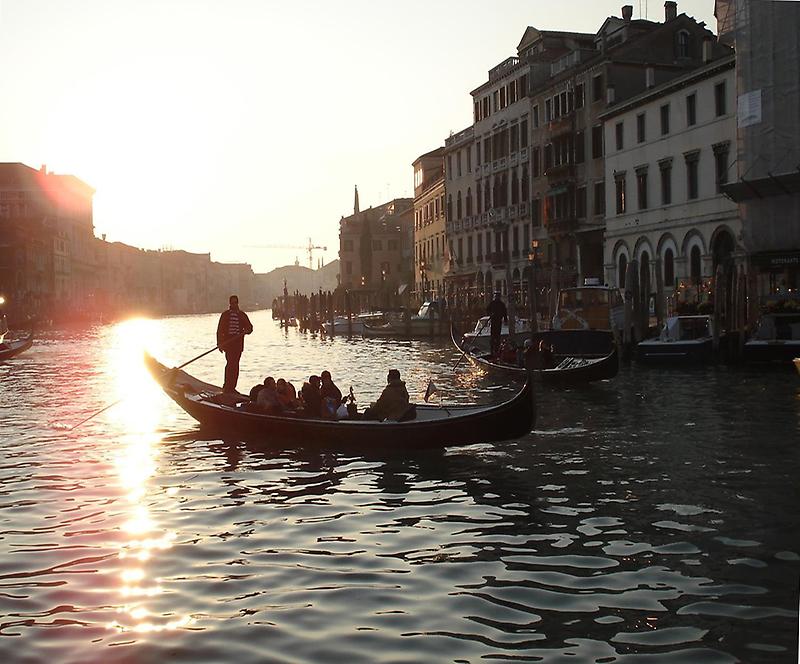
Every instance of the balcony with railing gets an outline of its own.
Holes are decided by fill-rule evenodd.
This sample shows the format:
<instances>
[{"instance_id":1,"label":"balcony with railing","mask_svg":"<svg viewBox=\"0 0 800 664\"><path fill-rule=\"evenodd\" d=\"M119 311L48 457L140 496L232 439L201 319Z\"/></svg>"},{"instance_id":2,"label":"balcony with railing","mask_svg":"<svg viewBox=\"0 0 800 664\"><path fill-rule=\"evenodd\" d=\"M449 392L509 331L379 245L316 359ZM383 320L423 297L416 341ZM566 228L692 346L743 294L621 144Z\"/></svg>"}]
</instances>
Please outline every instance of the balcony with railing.
<instances>
[{"instance_id":1,"label":"balcony with railing","mask_svg":"<svg viewBox=\"0 0 800 664\"><path fill-rule=\"evenodd\" d=\"M488 71L488 76L490 82L505 75L512 69L518 65L520 61L519 57L511 56Z\"/></svg>"},{"instance_id":2,"label":"balcony with railing","mask_svg":"<svg viewBox=\"0 0 800 664\"><path fill-rule=\"evenodd\" d=\"M508 264L509 260L509 252L506 250L499 251L494 251L489 253L488 258L493 268L501 268Z\"/></svg>"},{"instance_id":3,"label":"balcony with railing","mask_svg":"<svg viewBox=\"0 0 800 664\"><path fill-rule=\"evenodd\" d=\"M563 164L553 165L545 169L544 173L549 181L560 180L564 180L574 176L574 166L570 163L561 163Z\"/></svg>"},{"instance_id":4,"label":"balcony with railing","mask_svg":"<svg viewBox=\"0 0 800 664\"><path fill-rule=\"evenodd\" d=\"M546 225L549 235L553 236L574 233L578 228L579 223L577 218L573 217L563 217L565 218L553 219L548 220Z\"/></svg>"}]
</instances>

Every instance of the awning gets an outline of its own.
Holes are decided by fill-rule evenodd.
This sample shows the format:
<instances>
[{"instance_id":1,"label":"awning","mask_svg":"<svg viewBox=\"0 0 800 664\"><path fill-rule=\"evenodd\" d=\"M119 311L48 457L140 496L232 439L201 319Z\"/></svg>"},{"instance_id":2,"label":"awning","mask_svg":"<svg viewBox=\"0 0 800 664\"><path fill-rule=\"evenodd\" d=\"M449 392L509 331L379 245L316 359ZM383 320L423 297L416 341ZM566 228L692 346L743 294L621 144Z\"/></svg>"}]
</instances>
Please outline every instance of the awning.
<instances>
[{"instance_id":1,"label":"awning","mask_svg":"<svg viewBox=\"0 0 800 664\"><path fill-rule=\"evenodd\" d=\"M722 192L732 200L738 202L775 196L800 193L800 171L751 179L742 179L738 181L722 185Z\"/></svg>"}]
</instances>

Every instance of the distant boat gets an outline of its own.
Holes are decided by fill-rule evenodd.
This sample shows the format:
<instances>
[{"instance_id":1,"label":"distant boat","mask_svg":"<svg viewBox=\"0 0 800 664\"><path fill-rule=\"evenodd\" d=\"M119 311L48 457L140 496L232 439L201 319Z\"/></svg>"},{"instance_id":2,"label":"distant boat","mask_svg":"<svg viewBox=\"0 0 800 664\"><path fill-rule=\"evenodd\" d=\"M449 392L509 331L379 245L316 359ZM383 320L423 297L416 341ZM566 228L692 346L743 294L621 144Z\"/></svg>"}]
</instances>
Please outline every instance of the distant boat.
<instances>
[{"instance_id":1,"label":"distant boat","mask_svg":"<svg viewBox=\"0 0 800 664\"><path fill-rule=\"evenodd\" d=\"M540 342L554 348L551 361L556 363L552 367L532 368L533 374L544 382L559 385L574 385L614 378L619 370L619 361L612 334L595 331L546 331L533 334L531 350L526 351L531 354L530 361L537 362L536 351ZM469 350L457 343L455 336L451 335L453 343L467 358L474 365L497 372L519 377L525 377L529 371L520 364L524 357L514 362L505 362L498 358L492 357L488 352Z\"/></svg>"},{"instance_id":2,"label":"distant boat","mask_svg":"<svg viewBox=\"0 0 800 664\"><path fill-rule=\"evenodd\" d=\"M33 331L24 339L11 342L2 341L0 337L0 361L4 361L12 358L30 348L33 342Z\"/></svg>"},{"instance_id":3,"label":"distant boat","mask_svg":"<svg viewBox=\"0 0 800 664\"><path fill-rule=\"evenodd\" d=\"M377 325L382 323L385 319L383 312L374 312L353 316L351 320L346 316L338 316L334 318L333 324L329 321L324 323L325 332L329 335L337 336L346 335L351 332L354 335L362 335L364 323Z\"/></svg>"},{"instance_id":4,"label":"distant boat","mask_svg":"<svg viewBox=\"0 0 800 664\"><path fill-rule=\"evenodd\" d=\"M800 312L795 313L771 313L763 314L760 319L753 335L744 345L744 360L751 362L785 362L800 356Z\"/></svg>"},{"instance_id":5,"label":"distant boat","mask_svg":"<svg viewBox=\"0 0 800 664\"><path fill-rule=\"evenodd\" d=\"M703 363L713 361L713 318L708 315L681 315L668 318L659 336L655 338L642 341L636 347L636 359L641 362L662 363Z\"/></svg>"},{"instance_id":6,"label":"distant boat","mask_svg":"<svg viewBox=\"0 0 800 664\"><path fill-rule=\"evenodd\" d=\"M449 405L444 407L422 404L410 405L410 416L399 421L340 420L336 421L287 415L276 416L247 411L240 406L249 400L242 395L227 395L217 386L203 382L180 370L172 370L145 353L145 364L167 395L192 417L208 428L221 433L228 438L235 436L257 439L260 444L272 447L284 447L288 444L312 448L339 449L366 447L374 451L381 449L387 452L417 448L435 448L505 440L525 435L531 431L535 422L535 409L532 383L528 380L516 396L498 405Z\"/></svg>"},{"instance_id":7,"label":"distant boat","mask_svg":"<svg viewBox=\"0 0 800 664\"><path fill-rule=\"evenodd\" d=\"M363 322L363 336L367 338L391 338L420 339L447 336L450 328L449 322L440 307L439 301L426 301L420 307L417 314L406 320L391 320L378 324Z\"/></svg>"}]
</instances>

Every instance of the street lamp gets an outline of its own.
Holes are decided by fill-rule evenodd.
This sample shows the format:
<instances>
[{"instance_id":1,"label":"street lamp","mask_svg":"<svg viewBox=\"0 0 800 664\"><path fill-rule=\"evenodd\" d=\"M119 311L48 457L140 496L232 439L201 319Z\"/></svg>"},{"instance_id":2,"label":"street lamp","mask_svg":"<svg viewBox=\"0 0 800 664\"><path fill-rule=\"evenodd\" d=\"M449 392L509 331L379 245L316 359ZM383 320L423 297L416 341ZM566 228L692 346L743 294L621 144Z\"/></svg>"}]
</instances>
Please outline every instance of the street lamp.
<instances>
[{"instance_id":1,"label":"street lamp","mask_svg":"<svg viewBox=\"0 0 800 664\"><path fill-rule=\"evenodd\" d=\"M531 328L532 332L538 332L538 324L537 315L538 311L536 293L536 272L537 262L538 240L532 239L530 245L530 250L528 255L528 259L530 263L529 282L528 287L530 300L531 324Z\"/></svg>"}]
</instances>

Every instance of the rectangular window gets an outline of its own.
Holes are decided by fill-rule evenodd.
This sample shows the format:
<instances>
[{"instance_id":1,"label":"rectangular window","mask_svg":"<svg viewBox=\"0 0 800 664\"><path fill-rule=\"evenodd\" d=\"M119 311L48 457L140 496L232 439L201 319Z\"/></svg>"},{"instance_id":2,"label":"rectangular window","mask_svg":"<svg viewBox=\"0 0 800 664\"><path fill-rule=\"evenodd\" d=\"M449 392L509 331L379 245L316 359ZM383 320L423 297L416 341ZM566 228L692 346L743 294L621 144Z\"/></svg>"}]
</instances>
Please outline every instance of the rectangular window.
<instances>
[{"instance_id":1,"label":"rectangular window","mask_svg":"<svg viewBox=\"0 0 800 664\"><path fill-rule=\"evenodd\" d=\"M699 151L685 155L687 182L687 198L691 200L699 198L699 183L698 179L699 167Z\"/></svg>"},{"instance_id":2,"label":"rectangular window","mask_svg":"<svg viewBox=\"0 0 800 664\"><path fill-rule=\"evenodd\" d=\"M453 258L457 263L462 261L464 256L463 251L463 238L458 238L457 245L458 249L456 254ZM451 257L453 252L451 251Z\"/></svg>"},{"instance_id":3,"label":"rectangular window","mask_svg":"<svg viewBox=\"0 0 800 664\"><path fill-rule=\"evenodd\" d=\"M547 144L544 149L544 168L545 174L548 169L552 167L553 163L553 153L552 144Z\"/></svg>"},{"instance_id":4,"label":"rectangular window","mask_svg":"<svg viewBox=\"0 0 800 664\"><path fill-rule=\"evenodd\" d=\"M382 251L382 240L373 240L372 247L374 251Z\"/></svg>"},{"instance_id":5,"label":"rectangular window","mask_svg":"<svg viewBox=\"0 0 800 664\"><path fill-rule=\"evenodd\" d=\"M575 143L574 147L575 151L575 163L578 164L584 163L585 159L585 136L583 131L578 131L575 136Z\"/></svg>"},{"instance_id":6,"label":"rectangular window","mask_svg":"<svg viewBox=\"0 0 800 664\"><path fill-rule=\"evenodd\" d=\"M597 125L592 127L592 158L601 158L603 155L603 130L602 125Z\"/></svg>"},{"instance_id":7,"label":"rectangular window","mask_svg":"<svg viewBox=\"0 0 800 664\"><path fill-rule=\"evenodd\" d=\"M471 234L467 239L467 262L472 263L474 258L473 253L473 237Z\"/></svg>"},{"instance_id":8,"label":"rectangular window","mask_svg":"<svg viewBox=\"0 0 800 664\"><path fill-rule=\"evenodd\" d=\"M537 227L541 226L541 199L536 198L531 201L531 215L532 223L533 227Z\"/></svg>"},{"instance_id":9,"label":"rectangular window","mask_svg":"<svg viewBox=\"0 0 800 664\"><path fill-rule=\"evenodd\" d=\"M594 186L594 215L605 215L605 184L602 180L601 182L596 182Z\"/></svg>"},{"instance_id":10,"label":"rectangular window","mask_svg":"<svg viewBox=\"0 0 800 664\"><path fill-rule=\"evenodd\" d=\"M556 95L553 99L553 120L561 116L561 103L559 95Z\"/></svg>"},{"instance_id":11,"label":"rectangular window","mask_svg":"<svg viewBox=\"0 0 800 664\"><path fill-rule=\"evenodd\" d=\"M550 122L552 119L552 100L548 98L545 102L545 122Z\"/></svg>"},{"instance_id":12,"label":"rectangular window","mask_svg":"<svg viewBox=\"0 0 800 664\"><path fill-rule=\"evenodd\" d=\"M397 251L399 247L398 246L398 241L396 240L388 240L388 250L391 251Z\"/></svg>"},{"instance_id":13,"label":"rectangular window","mask_svg":"<svg viewBox=\"0 0 800 664\"><path fill-rule=\"evenodd\" d=\"M541 169L540 165L541 161L540 148L536 147L532 149L532 176L535 178L539 177L541 173Z\"/></svg>"},{"instance_id":14,"label":"rectangular window","mask_svg":"<svg viewBox=\"0 0 800 664\"><path fill-rule=\"evenodd\" d=\"M585 84L581 83L575 86L575 108L578 109L583 108L584 104L584 85Z\"/></svg>"},{"instance_id":15,"label":"rectangular window","mask_svg":"<svg viewBox=\"0 0 800 664\"><path fill-rule=\"evenodd\" d=\"M489 163L492 161L491 144L491 139L488 137L483 140L484 150L484 163Z\"/></svg>"},{"instance_id":16,"label":"rectangular window","mask_svg":"<svg viewBox=\"0 0 800 664\"><path fill-rule=\"evenodd\" d=\"M466 153L466 168L468 173L472 173L472 151L471 146L468 146L465 151Z\"/></svg>"},{"instance_id":17,"label":"rectangular window","mask_svg":"<svg viewBox=\"0 0 800 664\"><path fill-rule=\"evenodd\" d=\"M519 231L518 226L512 226L512 256L519 256Z\"/></svg>"},{"instance_id":18,"label":"rectangular window","mask_svg":"<svg viewBox=\"0 0 800 664\"><path fill-rule=\"evenodd\" d=\"M495 112L499 110L499 90L495 90L492 94L492 108L493 112Z\"/></svg>"},{"instance_id":19,"label":"rectangular window","mask_svg":"<svg viewBox=\"0 0 800 664\"><path fill-rule=\"evenodd\" d=\"M499 108L504 109L507 105L507 99L506 88L504 85L499 91Z\"/></svg>"},{"instance_id":20,"label":"rectangular window","mask_svg":"<svg viewBox=\"0 0 800 664\"><path fill-rule=\"evenodd\" d=\"M581 219L586 217L586 205L587 201L586 188L587 187L583 186L576 189L576 196L575 209L577 218Z\"/></svg>"},{"instance_id":21,"label":"rectangular window","mask_svg":"<svg viewBox=\"0 0 800 664\"><path fill-rule=\"evenodd\" d=\"M451 181L453 177L452 156L452 155L448 155L447 162L447 178Z\"/></svg>"},{"instance_id":22,"label":"rectangular window","mask_svg":"<svg viewBox=\"0 0 800 664\"><path fill-rule=\"evenodd\" d=\"M344 240L343 243L343 251L348 252L353 250L353 241L351 240Z\"/></svg>"},{"instance_id":23,"label":"rectangular window","mask_svg":"<svg viewBox=\"0 0 800 664\"><path fill-rule=\"evenodd\" d=\"M617 151L622 150L624 146L624 138L623 130L624 132L623 122L617 122L615 127L616 147Z\"/></svg>"},{"instance_id":24,"label":"rectangular window","mask_svg":"<svg viewBox=\"0 0 800 664\"><path fill-rule=\"evenodd\" d=\"M483 237L482 233L477 233L477 260L480 261L483 259Z\"/></svg>"},{"instance_id":25,"label":"rectangular window","mask_svg":"<svg viewBox=\"0 0 800 664\"><path fill-rule=\"evenodd\" d=\"M671 160L659 163L660 170L661 190L661 195L662 205L667 205L671 204L672 194L671 196L672 167Z\"/></svg>"},{"instance_id":26,"label":"rectangular window","mask_svg":"<svg viewBox=\"0 0 800 664\"><path fill-rule=\"evenodd\" d=\"M530 246L530 224L526 223L523 226L523 251L527 251Z\"/></svg>"},{"instance_id":27,"label":"rectangular window","mask_svg":"<svg viewBox=\"0 0 800 664\"><path fill-rule=\"evenodd\" d=\"M716 185L716 193L722 193L722 186L728 182L728 168L729 148L728 144L723 144L718 146L714 146Z\"/></svg>"},{"instance_id":28,"label":"rectangular window","mask_svg":"<svg viewBox=\"0 0 800 664\"><path fill-rule=\"evenodd\" d=\"M645 210L648 206L648 178L647 169L641 169L636 172L637 187L638 205L639 210Z\"/></svg>"},{"instance_id":29,"label":"rectangular window","mask_svg":"<svg viewBox=\"0 0 800 664\"><path fill-rule=\"evenodd\" d=\"M625 172L615 175L616 206L616 214L624 214L626 210L626 183Z\"/></svg>"},{"instance_id":30,"label":"rectangular window","mask_svg":"<svg viewBox=\"0 0 800 664\"><path fill-rule=\"evenodd\" d=\"M532 112L533 120L533 127L537 129L540 125L539 112L539 108L538 104L533 106Z\"/></svg>"},{"instance_id":31,"label":"rectangular window","mask_svg":"<svg viewBox=\"0 0 800 664\"><path fill-rule=\"evenodd\" d=\"M520 131L521 147L524 148L528 147L528 122L527 117L521 121L520 126Z\"/></svg>"},{"instance_id":32,"label":"rectangular window","mask_svg":"<svg viewBox=\"0 0 800 664\"><path fill-rule=\"evenodd\" d=\"M457 166L457 171L458 177L462 177L462 151L460 150L456 152Z\"/></svg>"},{"instance_id":33,"label":"rectangular window","mask_svg":"<svg viewBox=\"0 0 800 664\"><path fill-rule=\"evenodd\" d=\"M664 135L668 134L670 130L670 108L669 104L665 104L660 107L661 134Z\"/></svg>"},{"instance_id":34,"label":"rectangular window","mask_svg":"<svg viewBox=\"0 0 800 664\"><path fill-rule=\"evenodd\" d=\"M693 126L697 123L696 116L696 98L697 100L696 93L692 93L686 97L686 106L687 122L687 126Z\"/></svg>"},{"instance_id":35,"label":"rectangular window","mask_svg":"<svg viewBox=\"0 0 800 664\"><path fill-rule=\"evenodd\" d=\"M603 78L602 73L593 77L592 82L592 97L594 103L603 99Z\"/></svg>"},{"instance_id":36,"label":"rectangular window","mask_svg":"<svg viewBox=\"0 0 800 664\"><path fill-rule=\"evenodd\" d=\"M518 151L519 147L519 124L514 124L509 128L510 146L510 152L513 153Z\"/></svg>"},{"instance_id":37,"label":"rectangular window","mask_svg":"<svg viewBox=\"0 0 800 664\"><path fill-rule=\"evenodd\" d=\"M721 116L726 114L726 82L722 81L716 85L714 89L715 97L715 112L717 117Z\"/></svg>"},{"instance_id":38,"label":"rectangular window","mask_svg":"<svg viewBox=\"0 0 800 664\"><path fill-rule=\"evenodd\" d=\"M480 110L481 110L479 101L475 101L474 104L474 122L479 122L482 118L480 114Z\"/></svg>"},{"instance_id":39,"label":"rectangular window","mask_svg":"<svg viewBox=\"0 0 800 664\"><path fill-rule=\"evenodd\" d=\"M646 115L643 113L637 115L637 143L643 143L646 139Z\"/></svg>"}]
</instances>

